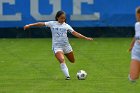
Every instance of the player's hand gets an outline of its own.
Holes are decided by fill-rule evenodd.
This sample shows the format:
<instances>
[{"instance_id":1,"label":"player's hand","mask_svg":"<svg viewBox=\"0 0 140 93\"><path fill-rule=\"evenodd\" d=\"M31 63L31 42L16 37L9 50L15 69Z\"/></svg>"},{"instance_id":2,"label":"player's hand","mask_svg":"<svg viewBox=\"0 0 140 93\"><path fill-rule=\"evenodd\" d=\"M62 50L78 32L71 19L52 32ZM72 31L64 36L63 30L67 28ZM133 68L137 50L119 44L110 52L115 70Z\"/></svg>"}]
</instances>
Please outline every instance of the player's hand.
<instances>
[{"instance_id":1,"label":"player's hand","mask_svg":"<svg viewBox=\"0 0 140 93\"><path fill-rule=\"evenodd\" d=\"M24 27L24 31L25 30L30 28L30 25L25 25Z\"/></svg>"},{"instance_id":2,"label":"player's hand","mask_svg":"<svg viewBox=\"0 0 140 93\"><path fill-rule=\"evenodd\" d=\"M88 37L84 38L87 40L91 40L90 41L94 39L89 37Z\"/></svg>"},{"instance_id":3,"label":"player's hand","mask_svg":"<svg viewBox=\"0 0 140 93\"><path fill-rule=\"evenodd\" d=\"M129 47L128 52L131 52L132 48L130 48Z\"/></svg>"}]
</instances>

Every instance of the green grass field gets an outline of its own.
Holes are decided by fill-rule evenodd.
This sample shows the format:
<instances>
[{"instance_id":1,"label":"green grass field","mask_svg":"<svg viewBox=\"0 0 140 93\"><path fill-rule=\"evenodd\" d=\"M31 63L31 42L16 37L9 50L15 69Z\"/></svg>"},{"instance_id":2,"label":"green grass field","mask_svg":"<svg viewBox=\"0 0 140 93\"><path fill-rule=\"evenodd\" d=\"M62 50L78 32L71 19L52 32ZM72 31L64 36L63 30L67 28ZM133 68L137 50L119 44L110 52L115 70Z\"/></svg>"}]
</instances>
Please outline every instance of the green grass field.
<instances>
[{"instance_id":1,"label":"green grass field","mask_svg":"<svg viewBox=\"0 0 140 93\"><path fill-rule=\"evenodd\" d=\"M0 39L0 93L139 93L140 89L139 79L137 83L130 83L127 78L129 70L130 57L130 53L127 52L127 50L131 41L131 38L95 38L95 41L87 41L80 39L70 39L70 42L73 48L75 56L76 62L75 64L71 64L66 58L67 67L68 65L70 73L72 80L66 81L64 76L60 69L59 63L55 58L53 53L51 49L51 39ZM85 70L88 74L86 80L77 80L76 75L77 71L81 69Z\"/></svg>"}]
</instances>

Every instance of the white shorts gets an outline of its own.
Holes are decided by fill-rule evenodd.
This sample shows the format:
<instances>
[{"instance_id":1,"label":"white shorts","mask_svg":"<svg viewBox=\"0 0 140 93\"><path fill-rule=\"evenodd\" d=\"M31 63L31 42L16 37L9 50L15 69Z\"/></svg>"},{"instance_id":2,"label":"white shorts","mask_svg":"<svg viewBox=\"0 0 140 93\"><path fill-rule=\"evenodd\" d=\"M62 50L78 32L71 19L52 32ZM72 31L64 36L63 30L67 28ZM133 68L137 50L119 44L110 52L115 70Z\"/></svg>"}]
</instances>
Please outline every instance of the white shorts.
<instances>
[{"instance_id":1,"label":"white shorts","mask_svg":"<svg viewBox=\"0 0 140 93\"><path fill-rule=\"evenodd\" d=\"M134 59L140 61L140 43L136 41L132 50L131 55L131 59Z\"/></svg>"},{"instance_id":2,"label":"white shorts","mask_svg":"<svg viewBox=\"0 0 140 93\"><path fill-rule=\"evenodd\" d=\"M61 51L65 54L67 54L73 51L71 46L69 45L65 45L67 46L60 46L54 47L52 48L54 53L56 54L58 51Z\"/></svg>"}]
</instances>

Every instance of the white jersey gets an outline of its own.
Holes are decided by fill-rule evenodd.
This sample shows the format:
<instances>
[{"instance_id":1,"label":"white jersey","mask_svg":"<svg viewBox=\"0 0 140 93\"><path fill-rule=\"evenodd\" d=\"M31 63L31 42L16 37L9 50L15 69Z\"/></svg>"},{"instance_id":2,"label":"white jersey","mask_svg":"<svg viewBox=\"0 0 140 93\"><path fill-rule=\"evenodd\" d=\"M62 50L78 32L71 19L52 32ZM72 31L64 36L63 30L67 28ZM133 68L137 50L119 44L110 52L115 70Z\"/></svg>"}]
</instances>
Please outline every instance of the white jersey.
<instances>
[{"instance_id":1,"label":"white jersey","mask_svg":"<svg viewBox=\"0 0 140 93\"><path fill-rule=\"evenodd\" d=\"M135 25L135 38L138 39L136 38L140 39L140 22L136 22Z\"/></svg>"},{"instance_id":2,"label":"white jersey","mask_svg":"<svg viewBox=\"0 0 140 93\"><path fill-rule=\"evenodd\" d=\"M63 24L62 24L57 21L47 21L49 22L45 22L45 25L51 28L52 36L52 47L56 47L59 46L57 47L62 46L69 44L68 37L67 38L67 33L68 31L72 33L74 31L72 27L64 22Z\"/></svg>"}]
</instances>

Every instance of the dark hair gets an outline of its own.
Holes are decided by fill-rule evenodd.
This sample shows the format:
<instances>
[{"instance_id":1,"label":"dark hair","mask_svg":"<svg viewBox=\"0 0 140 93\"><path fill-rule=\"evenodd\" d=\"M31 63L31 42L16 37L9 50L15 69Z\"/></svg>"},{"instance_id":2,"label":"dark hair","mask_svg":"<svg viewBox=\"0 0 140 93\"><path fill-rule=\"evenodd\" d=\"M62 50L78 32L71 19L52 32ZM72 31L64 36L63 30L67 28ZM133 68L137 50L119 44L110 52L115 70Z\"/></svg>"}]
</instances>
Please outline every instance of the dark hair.
<instances>
[{"instance_id":1,"label":"dark hair","mask_svg":"<svg viewBox=\"0 0 140 93\"><path fill-rule=\"evenodd\" d=\"M62 14L66 14L65 13L64 11L59 11L56 13L55 20L58 21L58 19L56 19L62 15Z\"/></svg>"},{"instance_id":2,"label":"dark hair","mask_svg":"<svg viewBox=\"0 0 140 93\"><path fill-rule=\"evenodd\" d=\"M140 15L140 7L137 7L136 9L136 13L139 13Z\"/></svg>"}]
</instances>

